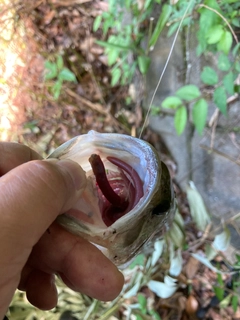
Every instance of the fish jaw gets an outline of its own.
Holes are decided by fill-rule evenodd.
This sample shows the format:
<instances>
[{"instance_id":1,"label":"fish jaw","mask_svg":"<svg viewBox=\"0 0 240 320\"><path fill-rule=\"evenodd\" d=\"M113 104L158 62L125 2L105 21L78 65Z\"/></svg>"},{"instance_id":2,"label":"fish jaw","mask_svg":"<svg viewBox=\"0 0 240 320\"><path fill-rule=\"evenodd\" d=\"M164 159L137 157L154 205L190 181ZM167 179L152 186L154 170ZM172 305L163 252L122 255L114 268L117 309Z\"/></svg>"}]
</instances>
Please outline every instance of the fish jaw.
<instances>
[{"instance_id":1,"label":"fish jaw","mask_svg":"<svg viewBox=\"0 0 240 320\"><path fill-rule=\"evenodd\" d=\"M100 248L116 265L120 265L124 264L137 254L148 240L154 238L157 233L158 238L164 233L170 224L173 218L175 210L175 201L170 176L167 168L160 160L154 148L142 140L125 135L117 134L98 133L94 131L91 131L87 134L79 136L72 139L55 150L50 156L51 158L68 159L75 161L85 170L88 181L87 185L81 197L74 207L65 214L58 218L59 223L71 232L85 238ZM100 199L90 164L88 160L92 154L98 154L101 158L107 170L115 174L119 174L119 169L106 158L113 157L118 159L132 167L136 172L142 182L143 190L143 195L137 202L132 209L108 227L102 220ZM155 212L155 208L160 212Z\"/></svg>"}]
</instances>

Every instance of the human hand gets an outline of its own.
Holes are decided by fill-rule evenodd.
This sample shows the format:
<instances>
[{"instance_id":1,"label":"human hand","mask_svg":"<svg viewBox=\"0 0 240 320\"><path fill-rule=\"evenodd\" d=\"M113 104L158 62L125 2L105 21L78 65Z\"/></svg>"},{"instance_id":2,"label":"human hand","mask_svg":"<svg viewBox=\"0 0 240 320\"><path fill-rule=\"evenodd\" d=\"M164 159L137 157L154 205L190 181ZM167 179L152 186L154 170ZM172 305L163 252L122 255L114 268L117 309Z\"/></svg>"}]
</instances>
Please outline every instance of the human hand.
<instances>
[{"instance_id":1,"label":"human hand","mask_svg":"<svg viewBox=\"0 0 240 320\"><path fill-rule=\"evenodd\" d=\"M6 312L16 288L26 291L28 300L34 305L41 309L52 309L57 303L57 291L55 285L54 274L59 274L66 285L75 290L97 299L105 301L114 299L120 293L123 283L123 276L113 264L94 246L85 240L71 234L66 231L54 221L58 215L65 212L72 207L80 196L86 182L85 176L80 166L72 161L63 161L53 160L42 161L39 155L25 146L13 143L0 143L0 230L0 320Z\"/></svg>"}]
</instances>

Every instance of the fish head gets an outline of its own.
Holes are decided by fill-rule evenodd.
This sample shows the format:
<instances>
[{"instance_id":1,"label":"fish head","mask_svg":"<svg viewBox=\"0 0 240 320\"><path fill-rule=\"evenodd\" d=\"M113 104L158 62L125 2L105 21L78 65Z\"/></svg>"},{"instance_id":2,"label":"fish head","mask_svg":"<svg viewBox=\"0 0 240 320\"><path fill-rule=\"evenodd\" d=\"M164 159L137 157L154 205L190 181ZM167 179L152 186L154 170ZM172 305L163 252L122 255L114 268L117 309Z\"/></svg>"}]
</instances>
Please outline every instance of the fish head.
<instances>
[{"instance_id":1,"label":"fish head","mask_svg":"<svg viewBox=\"0 0 240 320\"><path fill-rule=\"evenodd\" d=\"M89 133L75 137L57 148L49 157L60 159L70 159L78 163L86 173L87 183L81 196L73 208L58 218L59 223L69 231L83 237L94 244L111 260L118 266L125 265L148 244L163 235L170 226L174 216L176 203L170 175L166 166L160 159L155 149L145 141L127 135L110 133L98 133L91 130Z\"/></svg>"}]
</instances>

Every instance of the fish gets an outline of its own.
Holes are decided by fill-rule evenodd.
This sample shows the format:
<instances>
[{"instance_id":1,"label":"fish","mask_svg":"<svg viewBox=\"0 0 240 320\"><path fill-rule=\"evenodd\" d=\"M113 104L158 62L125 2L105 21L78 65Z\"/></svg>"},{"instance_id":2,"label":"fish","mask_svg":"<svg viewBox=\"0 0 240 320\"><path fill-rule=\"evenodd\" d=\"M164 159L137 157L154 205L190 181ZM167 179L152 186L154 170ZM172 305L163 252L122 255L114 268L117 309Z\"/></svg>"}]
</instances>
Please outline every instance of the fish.
<instances>
[{"instance_id":1,"label":"fish","mask_svg":"<svg viewBox=\"0 0 240 320\"><path fill-rule=\"evenodd\" d=\"M147 246L159 238L170 228L176 209L176 202L171 178L167 166L161 161L157 152L150 144L141 139L123 134L113 133L99 133L92 130L87 133L75 137L58 147L48 158L69 159L78 163L85 172L87 180L86 186L75 206L58 218L58 222L70 232L86 239L99 248L115 265L120 266L126 265Z\"/></svg>"}]
</instances>

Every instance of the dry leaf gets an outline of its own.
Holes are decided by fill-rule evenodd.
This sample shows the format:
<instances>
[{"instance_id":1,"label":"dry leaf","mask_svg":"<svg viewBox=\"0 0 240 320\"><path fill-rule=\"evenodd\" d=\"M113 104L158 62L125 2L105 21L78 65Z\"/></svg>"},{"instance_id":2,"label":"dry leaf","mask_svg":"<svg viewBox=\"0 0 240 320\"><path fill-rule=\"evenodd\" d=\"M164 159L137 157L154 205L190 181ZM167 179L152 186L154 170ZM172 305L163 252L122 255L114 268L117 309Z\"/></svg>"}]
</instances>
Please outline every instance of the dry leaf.
<instances>
[{"instance_id":1,"label":"dry leaf","mask_svg":"<svg viewBox=\"0 0 240 320\"><path fill-rule=\"evenodd\" d=\"M198 260L191 256L188 261L184 268L184 271L188 279L193 279L197 272L199 268L200 264L200 262Z\"/></svg>"},{"instance_id":2,"label":"dry leaf","mask_svg":"<svg viewBox=\"0 0 240 320\"><path fill-rule=\"evenodd\" d=\"M50 24L52 20L55 16L56 12L55 10L52 10L48 12L44 15L44 21L43 21L45 25L46 25Z\"/></svg>"}]
</instances>

